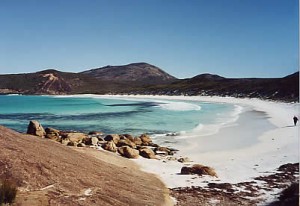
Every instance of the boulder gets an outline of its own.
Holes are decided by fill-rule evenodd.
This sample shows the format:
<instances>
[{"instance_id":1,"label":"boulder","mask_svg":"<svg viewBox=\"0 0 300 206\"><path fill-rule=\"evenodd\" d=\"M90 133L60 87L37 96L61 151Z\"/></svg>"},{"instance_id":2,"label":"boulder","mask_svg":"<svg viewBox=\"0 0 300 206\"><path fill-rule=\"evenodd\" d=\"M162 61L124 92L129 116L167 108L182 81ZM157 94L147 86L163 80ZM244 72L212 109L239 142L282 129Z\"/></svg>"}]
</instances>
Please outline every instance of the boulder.
<instances>
[{"instance_id":1,"label":"boulder","mask_svg":"<svg viewBox=\"0 0 300 206\"><path fill-rule=\"evenodd\" d=\"M86 145L92 145L92 138L91 137L87 137L83 139L82 142L83 143Z\"/></svg>"},{"instance_id":2,"label":"boulder","mask_svg":"<svg viewBox=\"0 0 300 206\"><path fill-rule=\"evenodd\" d=\"M195 164L191 167L187 167L185 166L181 168L181 174L196 174L201 176L204 175L209 175L214 177L218 177L214 169L210 167L199 164Z\"/></svg>"},{"instance_id":3,"label":"boulder","mask_svg":"<svg viewBox=\"0 0 300 206\"><path fill-rule=\"evenodd\" d=\"M141 138L137 137L135 137L133 141L136 145L142 145L143 142L142 142Z\"/></svg>"},{"instance_id":4,"label":"boulder","mask_svg":"<svg viewBox=\"0 0 300 206\"><path fill-rule=\"evenodd\" d=\"M132 135L128 134L123 134L122 136L126 139L128 139L133 142L134 141L134 137Z\"/></svg>"},{"instance_id":5,"label":"boulder","mask_svg":"<svg viewBox=\"0 0 300 206\"><path fill-rule=\"evenodd\" d=\"M142 134L140 137L140 138L142 142L143 143L144 143L148 144L152 142L152 139L150 138L151 137L146 134Z\"/></svg>"},{"instance_id":6,"label":"boulder","mask_svg":"<svg viewBox=\"0 0 300 206\"><path fill-rule=\"evenodd\" d=\"M79 143L78 142L77 147L84 147L87 146L83 143Z\"/></svg>"},{"instance_id":7,"label":"boulder","mask_svg":"<svg viewBox=\"0 0 300 206\"><path fill-rule=\"evenodd\" d=\"M159 147L155 148L155 153L161 155L167 155L172 154L170 149L166 147Z\"/></svg>"},{"instance_id":8,"label":"boulder","mask_svg":"<svg viewBox=\"0 0 300 206\"><path fill-rule=\"evenodd\" d=\"M45 137L49 139L59 141L60 139L60 131L53 128L46 128L45 130L46 134Z\"/></svg>"},{"instance_id":9,"label":"boulder","mask_svg":"<svg viewBox=\"0 0 300 206\"><path fill-rule=\"evenodd\" d=\"M138 158L139 156L139 151L128 146L121 146L123 147L119 147L118 150L119 154L122 156L129 158Z\"/></svg>"},{"instance_id":10,"label":"boulder","mask_svg":"<svg viewBox=\"0 0 300 206\"><path fill-rule=\"evenodd\" d=\"M117 148L114 142L115 141L108 141L108 142L102 145L102 147L103 149L108 151L115 152L117 151Z\"/></svg>"},{"instance_id":11,"label":"boulder","mask_svg":"<svg viewBox=\"0 0 300 206\"><path fill-rule=\"evenodd\" d=\"M122 139L118 141L117 146L117 147L128 146L132 148L136 148L136 147L135 143L134 143L128 139Z\"/></svg>"},{"instance_id":12,"label":"boulder","mask_svg":"<svg viewBox=\"0 0 300 206\"><path fill-rule=\"evenodd\" d=\"M92 145L97 146L98 145L98 141L99 141L97 137L93 136L94 137L87 137L82 140L82 142L86 145Z\"/></svg>"},{"instance_id":13,"label":"boulder","mask_svg":"<svg viewBox=\"0 0 300 206\"><path fill-rule=\"evenodd\" d=\"M67 144L67 146L75 146L78 145L74 142L69 141Z\"/></svg>"},{"instance_id":14,"label":"boulder","mask_svg":"<svg viewBox=\"0 0 300 206\"><path fill-rule=\"evenodd\" d=\"M97 137L92 137L91 140L92 145L97 146L98 145L98 141L99 141Z\"/></svg>"},{"instance_id":15,"label":"boulder","mask_svg":"<svg viewBox=\"0 0 300 206\"><path fill-rule=\"evenodd\" d=\"M44 129L41 124L37 121L35 120L31 120L29 123L27 130L27 134L33 135L41 137L44 137L46 133Z\"/></svg>"},{"instance_id":16,"label":"boulder","mask_svg":"<svg viewBox=\"0 0 300 206\"><path fill-rule=\"evenodd\" d=\"M61 144L65 145L69 145L67 144L71 141L70 140L65 138L66 139L62 139L60 140Z\"/></svg>"},{"instance_id":17,"label":"boulder","mask_svg":"<svg viewBox=\"0 0 300 206\"><path fill-rule=\"evenodd\" d=\"M156 159L156 158L155 154L153 150L149 148L141 148L139 151L139 153L142 157L150 159Z\"/></svg>"},{"instance_id":18,"label":"boulder","mask_svg":"<svg viewBox=\"0 0 300 206\"><path fill-rule=\"evenodd\" d=\"M77 143L81 143L83 139L84 139L88 136L86 134L82 133L75 133L71 132L73 133L68 133L67 135L67 139L68 139L72 142Z\"/></svg>"},{"instance_id":19,"label":"boulder","mask_svg":"<svg viewBox=\"0 0 300 206\"><path fill-rule=\"evenodd\" d=\"M120 136L117 134L109 134L111 135L107 135L104 139L106 141L113 141L116 145L120 139Z\"/></svg>"}]
</instances>

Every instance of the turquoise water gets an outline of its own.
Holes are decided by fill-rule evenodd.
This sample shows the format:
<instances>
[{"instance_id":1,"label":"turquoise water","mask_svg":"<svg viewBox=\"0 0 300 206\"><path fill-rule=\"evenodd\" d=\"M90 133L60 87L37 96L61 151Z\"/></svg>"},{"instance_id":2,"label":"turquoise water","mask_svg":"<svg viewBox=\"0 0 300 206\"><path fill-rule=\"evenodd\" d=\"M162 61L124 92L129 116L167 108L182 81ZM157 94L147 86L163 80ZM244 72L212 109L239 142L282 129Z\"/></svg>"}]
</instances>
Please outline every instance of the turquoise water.
<instances>
[{"instance_id":1,"label":"turquoise water","mask_svg":"<svg viewBox=\"0 0 300 206\"><path fill-rule=\"evenodd\" d=\"M121 98L113 98L97 96L89 96L85 95L79 96L24 96L2 95L0 98L0 124L21 132L26 132L28 124L30 120L37 120L45 127L53 127L62 130L72 130L84 132L95 131L101 131L105 133L129 133L135 135L143 133L154 134L163 134L173 132L191 131L202 126L209 125L217 125L236 118L236 105L199 102L195 101L167 100L147 99Z\"/></svg>"}]
</instances>

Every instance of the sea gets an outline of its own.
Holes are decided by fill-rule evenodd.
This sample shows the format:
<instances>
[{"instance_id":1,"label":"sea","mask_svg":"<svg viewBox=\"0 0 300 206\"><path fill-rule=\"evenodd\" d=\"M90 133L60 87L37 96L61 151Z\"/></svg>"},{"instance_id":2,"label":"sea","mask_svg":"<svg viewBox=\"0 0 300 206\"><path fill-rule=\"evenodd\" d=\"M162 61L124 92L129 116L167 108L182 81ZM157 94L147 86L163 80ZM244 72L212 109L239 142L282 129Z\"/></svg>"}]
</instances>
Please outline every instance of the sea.
<instances>
[{"instance_id":1,"label":"sea","mask_svg":"<svg viewBox=\"0 0 300 206\"><path fill-rule=\"evenodd\" d=\"M106 134L126 134L139 135L145 133L152 135L171 135L183 134L196 131L200 134L204 134L215 133L222 125L231 123L237 119L242 108L237 105L221 103L213 103L197 101L189 101L165 99L147 98L122 97L89 95L51 96L46 96L6 95L0 95L0 125L8 127L21 132L26 132L28 124L30 120L36 120L40 122L44 128L49 127L55 128L60 130L84 132L96 131L100 131Z\"/></svg>"}]
</instances>

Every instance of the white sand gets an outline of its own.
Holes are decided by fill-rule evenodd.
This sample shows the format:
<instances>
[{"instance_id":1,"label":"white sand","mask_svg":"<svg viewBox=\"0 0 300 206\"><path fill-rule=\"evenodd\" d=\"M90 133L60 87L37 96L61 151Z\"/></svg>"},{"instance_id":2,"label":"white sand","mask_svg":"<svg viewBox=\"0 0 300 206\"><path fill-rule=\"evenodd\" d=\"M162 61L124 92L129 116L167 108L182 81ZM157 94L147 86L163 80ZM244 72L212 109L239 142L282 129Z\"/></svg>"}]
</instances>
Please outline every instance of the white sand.
<instances>
[{"instance_id":1,"label":"white sand","mask_svg":"<svg viewBox=\"0 0 300 206\"><path fill-rule=\"evenodd\" d=\"M270 121L273 125L271 129L261 134L257 134L256 130L255 119L249 119L245 122L242 118L236 121L236 125L232 124L226 128L220 129L214 138L207 138L204 142L203 137L199 138L190 138L190 144L187 146L178 146L179 151L177 156L188 157L195 162L189 164L198 163L213 167L216 171L219 177L218 178L210 177L202 177L186 175L179 175L181 168L184 164L174 161L168 161L146 160L141 158L135 161L141 165L144 170L157 174L165 183L170 188L190 186L199 186L207 183L207 181L212 182L223 182L236 183L250 180L254 177L273 171L282 164L299 162L299 144L298 140L299 134L299 126L294 127L292 119L294 115L299 115L299 103L281 103L269 101L264 101L256 99L242 99L226 97L206 97L166 96L140 96L126 96L126 98L143 99L182 100L228 103L243 106L243 112L260 111L265 113L269 117L259 121L263 122ZM211 146L216 145L216 148L222 148L222 145L227 148L226 142L235 149L214 149L203 152L196 149L201 145L206 144ZM241 133L258 140L254 144L247 146L243 145L239 147L241 140ZM228 142L218 141L215 137L231 139ZM113 96L118 97L124 98L124 96ZM255 124L255 128L250 126ZM247 124L246 128L243 124ZM188 136L182 138L189 138Z\"/></svg>"},{"instance_id":2,"label":"white sand","mask_svg":"<svg viewBox=\"0 0 300 206\"><path fill-rule=\"evenodd\" d=\"M179 175L181 167L185 165L176 161L150 160L142 158L135 160L145 171L157 174L165 183L170 188L205 185L209 182L222 182L235 183L253 180L253 178L273 171L282 164L299 162L299 126L294 127L292 118L295 114L299 117L299 103L283 103L256 99L224 97L180 96L156 96L134 95L82 95L85 96L107 98L115 98L141 100L145 99L195 101L222 103L228 103L241 106L242 110L235 122L225 125L215 134L205 136L200 129L198 133L186 134L176 137L177 140L184 139L185 144L174 144L174 147L180 150L176 156L189 157L193 162L188 164L198 163L213 167L218 174L218 178L210 177L202 177L187 175ZM266 116L262 119L256 118L255 117Z\"/></svg>"}]
</instances>

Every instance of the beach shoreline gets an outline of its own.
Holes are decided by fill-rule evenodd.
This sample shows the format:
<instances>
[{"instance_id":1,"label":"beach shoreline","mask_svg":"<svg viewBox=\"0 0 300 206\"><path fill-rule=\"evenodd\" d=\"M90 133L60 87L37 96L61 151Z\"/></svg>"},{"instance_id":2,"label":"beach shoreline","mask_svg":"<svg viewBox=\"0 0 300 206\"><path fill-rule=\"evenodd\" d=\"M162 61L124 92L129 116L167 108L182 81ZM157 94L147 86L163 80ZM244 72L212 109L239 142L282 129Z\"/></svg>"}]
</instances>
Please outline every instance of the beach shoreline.
<instances>
[{"instance_id":1,"label":"beach shoreline","mask_svg":"<svg viewBox=\"0 0 300 206\"><path fill-rule=\"evenodd\" d=\"M192 131L164 136L167 134L152 138L154 142L159 141L159 145L168 147L178 149L174 156L170 157L157 157L161 160L140 158L131 161L138 164L140 170L153 174L159 178L172 192L175 196L183 191L186 192L185 188L201 190L208 187L209 184L230 184L235 194L249 182L253 182L252 189L255 187L261 188L262 182L255 179L265 175L275 174L278 167L289 163L299 163L299 126L294 127L292 117L299 114L299 103L285 103L256 99L224 97L192 96L165 96L131 95L96 95L86 94L84 95L69 95L66 97L101 98L114 98L127 100L144 101L159 101L192 102L228 104L234 105L232 116L219 124L217 129L211 133L204 133L204 129L199 126ZM214 168L218 177L191 175L180 175L182 166L191 166L194 164L202 164ZM275 200L282 188L268 188L268 185L263 185L268 191L256 192L260 202L271 202ZM181 162L177 161L180 158L188 158L188 161ZM255 196L249 195L249 202ZM165 137L166 143L162 141ZM185 205L181 203L177 205Z\"/></svg>"},{"instance_id":2,"label":"beach shoreline","mask_svg":"<svg viewBox=\"0 0 300 206\"><path fill-rule=\"evenodd\" d=\"M198 158L188 154L188 147L185 153L179 149L179 156L190 156L193 161L184 165L190 165L196 163L204 164L213 167L216 171L219 177L217 178L208 176L204 176L200 178L194 175L179 175L180 169L183 165L182 163L171 161L140 160L133 160L140 165L143 170L158 175L167 186L169 188L173 188L193 187L197 186L204 187L209 183L224 183L237 184L243 182L252 181L257 177L275 172L278 167L284 164L291 163L299 163L299 143L298 139L299 133L299 126L294 126L292 120L293 116L299 114L299 103L286 103L255 99L223 97L203 97L169 96L148 96L140 95L132 96L114 95L113 98L153 99L168 100L175 100L196 101L233 104L242 106L243 108L247 108L240 116L248 112L252 114L256 113L261 115L261 119L249 119L247 124L253 125L252 130L250 126L242 132L247 134L248 138L252 133L258 141L254 144L232 149L208 152L198 154ZM263 202L270 202L276 199L276 195L281 191L275 189L262 195ZM260 133L254 132L255 128L254 121L269 122L268 128ZM234 135L241 134L241 131L237 132L237 127L231 126L221 129L216 136L227 130L227 135ZM241 124L238 119L235 123ZM236 141L239 138L235 137ZM106 95L104 97L111 97Z\"/></svg>"}]
</instances>

